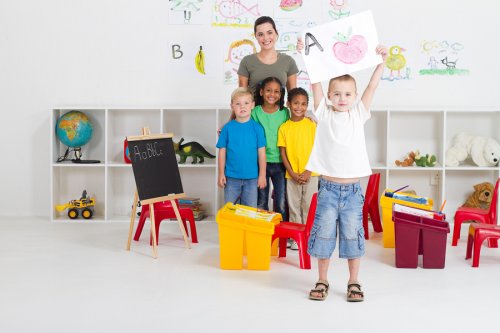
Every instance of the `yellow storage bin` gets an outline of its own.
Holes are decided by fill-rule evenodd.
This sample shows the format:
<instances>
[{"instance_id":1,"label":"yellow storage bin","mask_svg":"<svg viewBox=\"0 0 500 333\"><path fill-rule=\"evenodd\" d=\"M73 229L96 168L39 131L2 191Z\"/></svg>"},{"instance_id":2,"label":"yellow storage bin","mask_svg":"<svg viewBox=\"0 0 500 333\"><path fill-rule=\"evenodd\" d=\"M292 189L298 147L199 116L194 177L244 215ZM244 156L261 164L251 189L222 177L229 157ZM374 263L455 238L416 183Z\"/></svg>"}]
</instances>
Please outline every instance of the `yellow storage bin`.
<instances>
[{"instance_id":1,"label":"yellow storage bin","mask_svg":"<svg viewBox=\"0 0 500 333\"><path fill-rule=\"evenodd\" d=\"M243 265L243 255L247 254L247 268L251 270L269 270L270 266L271 248L271 240L274 233L274 226L282 220L281 214L277 213L265 212L259 211L255 208L241 205L235 205L231 203L226 203L226 205L219 210L216 216L216 220L219 230L220 258L220 267L223 269L231 269L233 270L242 269Z\"/></svg>"},{"instance_id":2,"label":"yellow storage bin","mask_svg":"<svg viewBox=\"0 0 500 333\"><path fill-rule=\"evenodd\" d=\"M385 193L393 193L393 191L386 189L382 195L380 200L380 204L382 213L383 237L383 244L384 248L395 248L394 223L392 220L392 212L393 204L396 203L407 206L412 207L418 208L426 210L433 210L433 201L431 198L427 198L427 204L421 204L386 196ZM424 198L422 197L413 195L405 193L398 192L398 194L403 195L414 198Z\"/></svg>"}]
</instances>

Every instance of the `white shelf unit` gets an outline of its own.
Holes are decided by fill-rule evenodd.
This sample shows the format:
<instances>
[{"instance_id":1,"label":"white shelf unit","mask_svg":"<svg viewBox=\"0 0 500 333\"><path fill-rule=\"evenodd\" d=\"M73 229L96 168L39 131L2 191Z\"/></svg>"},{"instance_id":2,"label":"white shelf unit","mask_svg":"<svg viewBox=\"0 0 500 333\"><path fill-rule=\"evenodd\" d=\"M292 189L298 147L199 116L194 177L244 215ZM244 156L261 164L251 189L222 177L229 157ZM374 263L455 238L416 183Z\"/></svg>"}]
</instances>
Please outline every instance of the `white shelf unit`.
<instances>
[{"instance_id":1,"label":"white shelf unit","mask_svg":"<svg viewBox=\"0 0 500 333\"><path fill-rule=\"evenodd\" d=\"M123 157L124 139L128 136L141 134L142 127L149 127L152 133L174 133L174 143L184 137L184 144L191 141L196 141L202 144L207 151L216 155L217 129L222 127L227 120L230 112L228 108L193 108L179 107L137 108L108 108L64 107L51 110L51 153L50 158L51 198L51 220L59 222L125 222L130 220L135 183L131 166L125 163ZM191 164L192 160L189 156L186 163L179 166L184 192L191 197L199 197L207 215L204 221L215 221L215 215L223 199L217 188L217 159L205 159L204 164ZM82 111L89 117L94 129L93 136L90 142L82 148L83 155L82 159L96 159L102 162L98 164L75 164L69 161L57 163L58 157L64 154L66 147L55 137L55 125L58 118L65 113L72 110ZM65 203L72 199L80 198L83 189L87 190L88 194L96 198L95 215L91 220L69 219L66 211L60 212L55 211L55 205Z\"/></svg>"},{"instance_id":2,"label":"white shelf unit","mask_svg":"<svg viewBox=\"0 0 500 333\"><path fill-rule=\"evenodd\" d=\"M200 143L211 153L216 155L217 132L229 119L230 111L229 107L200 107L114 108L64 107L51 110L51 154L50 158L51 196L52 203L50 216L53 221L70 222L122 222L129 221L135 186L131 165L123 162L123 143L126 136L141 134L141 127L149 127L152 133L173 133L175 143L184 137L184 143L195 141ZM469 161L458 167L445 167L445 153L455 135L462 131L492 137L500 142L500 109L476 109L464 110L428 109L398 109L380 108L372 111L372 117L366 124L365 130L368 154L373 171L381 173L380 193L386 188L394 189L408 185L420 195L434 198L434 209L438 209L443 201L448 200L444 211L451 221L456 210L472 191L474 184L485 181L495 182L500 175L500 167L483 168L475 166ZM205 163L193 165L189 156L186 163L179 165L184 191L188 196L199 197L209 216L204 221L214 221L216 212L223 205L223 191L217 187L217 159L205 159ZM102 163L82 165L69 162L57 163L57 158L63 154L66 148L55 137L54 127L58 117L71 110L78 110L87 114L93 124L94 132L91 142L83 147L83 159L98 159ZM95 217L91 220L70 220L66 215L66 211L60 213L55 210L54 206L80 197L83 189L96 198ZM416 150L437 156L437 165L431 168L411 167L397 167L394 161L401 158L410 151Z\"/></svg>"},{"instance_id":3,"label":"white shelf unit","mask_svg":"<svg viewBox=\"0 0 500 333\"><path fill-rule=\"evenodd\" d=\"M373 171L381 173L380 196L385 188L396 189L407 185L416 191L418 195L433 198L435 211L439 209L444 200L446 200L444 211L447 215L448 221L452 221L456 209L463 204L468 196L473 190L473 185L481 182L488 181L494 184L496 180L500 175L500 167L477 167L469 160L458 167L446 167L445 154L454 136L460 132L468 132L472 134L491 137L500 142L500 109L388 109L380 108L372 111L372 117L366 124L365 132L368 152ZM423 154L437 155L437 164L433 167L399 167L395 165L395 160L400 160L409 152L417 149Z\"/></svg>"}]
</instances>

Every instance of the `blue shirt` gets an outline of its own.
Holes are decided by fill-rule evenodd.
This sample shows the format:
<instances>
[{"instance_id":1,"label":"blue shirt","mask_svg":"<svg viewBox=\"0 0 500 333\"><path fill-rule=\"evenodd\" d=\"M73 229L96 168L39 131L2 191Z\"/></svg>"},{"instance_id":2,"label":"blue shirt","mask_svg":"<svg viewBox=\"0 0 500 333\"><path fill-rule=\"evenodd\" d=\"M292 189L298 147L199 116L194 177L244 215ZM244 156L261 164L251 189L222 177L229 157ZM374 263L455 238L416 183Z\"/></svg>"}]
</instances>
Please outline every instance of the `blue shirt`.
<instances>
[{"instance_id":1,"label":"blue shirt","mask_svg":"<svg viewBox=\"0 0 500 333\"><path fill-rule=\"evenodd\" d=\"M255 121L251 119L244 123L240 123L235 120L229 121L222 129L216 147L226 149L226 153L225 176L228 177L242 179L251 179L258 178L258 149L266 146L266 141L263 127Z\"/></svg>"}]
</instances>

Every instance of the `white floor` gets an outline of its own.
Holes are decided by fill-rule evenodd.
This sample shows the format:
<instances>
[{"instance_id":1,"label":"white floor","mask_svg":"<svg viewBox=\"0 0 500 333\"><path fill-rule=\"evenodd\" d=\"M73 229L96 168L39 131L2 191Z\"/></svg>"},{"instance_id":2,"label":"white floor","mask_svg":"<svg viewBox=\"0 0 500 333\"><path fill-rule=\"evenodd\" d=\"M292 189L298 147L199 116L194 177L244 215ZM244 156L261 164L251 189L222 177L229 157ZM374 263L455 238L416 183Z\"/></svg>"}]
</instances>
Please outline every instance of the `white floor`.
<instances>
[{"instance_id":1,"label":"white floor","mask_svg":"<svg viewBox=\"0 0 500 333\"><path fill-rule=\"evenodd\" d=\"M500 295L500 250L484 248L479 268L472 268L470 261L464 260L465 242L463 235L458 247L447 247L446 269L398 269L394 267L394 250L381 247L381 234L374 234L367 244L367 253L362 263L361 278L366 295L366 302L353 304L345 302L345 291L348 275L345 261L335 258L332 263L330 278L332 289L325 302L315 302L307 299L308 292L317 278L314 261L312 270L299 270L297 252L290 252L286 259L272 258L270 271L224 271L219 268L217 224L208 222L198 222L199 243L186 250L177 225L172 222L162 222L158 259L152 259L148 238L143 236L140 242L133 242L131 252L124 251L129 225L120 223L51 223L44 219L22 219L0 218L0 332L199 332L204 329L208 332L399 332L463 332L498 327L496 317Z\"/></svg>"}]
</instances>

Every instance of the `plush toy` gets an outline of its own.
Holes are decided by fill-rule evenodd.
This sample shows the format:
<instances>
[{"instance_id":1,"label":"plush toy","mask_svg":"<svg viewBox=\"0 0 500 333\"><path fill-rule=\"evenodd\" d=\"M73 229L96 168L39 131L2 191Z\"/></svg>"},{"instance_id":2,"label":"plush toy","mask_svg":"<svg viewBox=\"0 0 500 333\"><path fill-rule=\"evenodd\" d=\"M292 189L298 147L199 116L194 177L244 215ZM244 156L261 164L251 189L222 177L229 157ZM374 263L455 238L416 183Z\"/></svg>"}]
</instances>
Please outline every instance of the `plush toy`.
<instances>
[{"instance_id":1,"label":"plush toy","mask_svg":"<svg viewBox=\"0 0 500 333\"><path fill-rule=\"evenodd\" d=\"M399 166L405 167L412 166L414 163L416 154L414 153L416 152L411 151L404 159L403 161L397 160L395 162L396 165Z\"/></svg>"},{"instance_id":2,"label":"plush toy","mask_svg":"<svg viewBox=\"0 0 500 333\"><path fill-rule=\"evenodd\" d=\"M462 132L453 138L451 147L446 152L446 166L457 166L469 156L476 165L486 167L497 166L500 160L500 144L494 139L482 136L477 136Z\"/></svg>"},{"instance_id":3,"label":"plush toy","mask_svg":"<svg viewBox=\"0 0 500 333\"><path fill-rule=\"evenodd\" d=\"M466 201L463 205L463 207L469 207L478 208L486 210L489 209L492 199L494 188L493 184L486 182L482 182L484 183L477 184L473 186L474 192L468 197Z\"/></svg>"},{"instance_id":4,"label":"plush toy","mask_svg":"<svg viewBox=\"0 0 500 333\"><path fill-rule=\"evenodd\" d=\"M204 158L208 158L212 159L216 157L215 156L206 151L202 145L195 141L186 143L187 144L181 144L184 140L182 137L178 143L174 142L173 141L175 153L179 155L180 159L179 164L184 164L188 156L192 156L192 164L197 164L199 158L199 163L204 163Z\"/></svg>"},{"instance_id":5,"label":"plush toy","mask_svg":"<svg viewBox=\"0 0 500 333\"><path fill-rule=\"evenodd\" d=\"M420 153L417 149L415 159L415 164L420 167L432 167L436 165L437 159L435 155L431 155L427 154L424 156L420 155Z\"/></svg>"}]
</instances>

